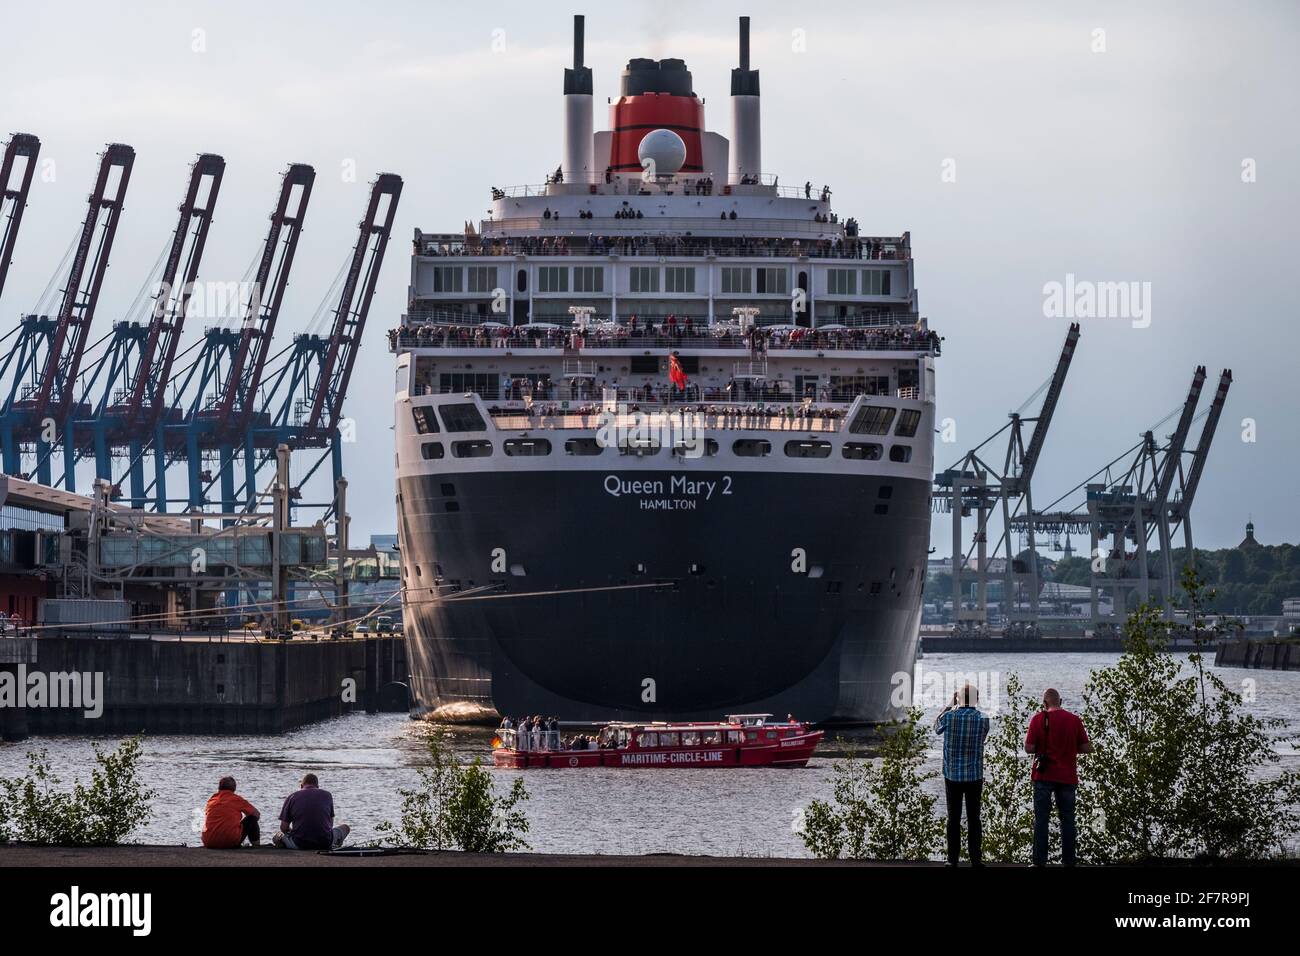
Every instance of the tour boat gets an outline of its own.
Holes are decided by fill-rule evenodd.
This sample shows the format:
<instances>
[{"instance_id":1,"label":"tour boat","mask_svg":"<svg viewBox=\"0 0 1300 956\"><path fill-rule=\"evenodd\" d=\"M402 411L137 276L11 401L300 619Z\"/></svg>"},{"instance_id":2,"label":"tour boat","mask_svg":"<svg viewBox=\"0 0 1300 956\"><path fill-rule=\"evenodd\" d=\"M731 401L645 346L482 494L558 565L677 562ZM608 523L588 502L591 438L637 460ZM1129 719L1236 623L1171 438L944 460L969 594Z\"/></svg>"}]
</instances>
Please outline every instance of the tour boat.
<instances>
[{"instance_id":1,"label":"tour boat","mask_svg":"<svg viewBox=\"0 0 1300 956\"><path fill-rule=\"evenodd\" d=\"M612 722L601 727L596 749L566 749L559 740L559 732L522 732L509 728L499 729L493 752L495 766L508 768L651 767L690 768L732 767L805 767L825 732L793 719L778 722L769 714L728 715L722 722Z\"/></svg>"}]
</instances>

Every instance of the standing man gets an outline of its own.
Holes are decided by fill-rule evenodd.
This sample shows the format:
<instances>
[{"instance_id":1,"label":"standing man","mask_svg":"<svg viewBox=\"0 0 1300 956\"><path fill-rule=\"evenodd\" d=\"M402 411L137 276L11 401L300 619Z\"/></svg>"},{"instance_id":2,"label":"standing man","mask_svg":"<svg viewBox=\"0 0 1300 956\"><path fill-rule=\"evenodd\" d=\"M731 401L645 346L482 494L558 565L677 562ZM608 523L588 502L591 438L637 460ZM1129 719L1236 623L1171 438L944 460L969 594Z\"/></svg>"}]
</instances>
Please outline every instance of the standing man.
<instances>
[{"instance_id":1,"label":"standing man","mask_svg":"<svg viewBox=\"0 0 1300 956\"><path fill-rule=\"evenodd\" d=\"M978 710L978 688L968 683L954 697L951 703L938 716L934 724L935 732L944 736L943 757L943 771L947 808L947 830L948 866L957 866L960 852L962 805L965 801L968 833L968 853L972 866L982 866L981 852L982 834L980 810L983 781L983 755L985 742L990 729L990 720Z\"/></svg>"},{"instance_id":2,"label":"standing man","mask_svg":"<svg viewBox=\"0 0 1300 956\"><path fill-rule=\"evenodd\" d=\"M1049 688L1043 694L1043 709L1031 719L1025 741L1025 751L1034 755L1032 775L1034 820L1033 866L1045 866L1048 859L1049 825L1053 800L1059 817L1062 845L1062 862L1066 867L1075 865L1077 838L1075 808L1078 781L1077 768L1077 755L1091 752L1092 746L1080 718L1062 708L1061 696L1056 689Z\"/></svg>"}]
</instances>

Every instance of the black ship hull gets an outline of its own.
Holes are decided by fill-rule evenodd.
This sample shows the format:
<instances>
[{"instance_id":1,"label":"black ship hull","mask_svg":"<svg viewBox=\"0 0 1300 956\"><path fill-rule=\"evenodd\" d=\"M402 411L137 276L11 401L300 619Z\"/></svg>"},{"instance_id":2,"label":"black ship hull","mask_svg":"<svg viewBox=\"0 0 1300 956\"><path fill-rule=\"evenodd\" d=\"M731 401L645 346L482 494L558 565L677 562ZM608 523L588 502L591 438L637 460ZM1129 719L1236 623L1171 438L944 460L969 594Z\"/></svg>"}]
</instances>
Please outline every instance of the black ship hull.
<instances>
[{"instance_id":1,"label":"black ship hull","mask_svg":"<svg viewBox=\"0 0 1300 956\"><path fill-rule=\"evenodd\" d=\"M784 473L610 472L555 470L424 475L398 480L406 598L404 617L412 679L413 714L444 719L487 720L501 715L554 714L567 721L716 719L723 712L770 712L818 722L873 723L897 717L906 701L915 656L930 523L928 483L895 477ZM680 486L684 474L701 485Z\"/></svg>"}]
</instances>

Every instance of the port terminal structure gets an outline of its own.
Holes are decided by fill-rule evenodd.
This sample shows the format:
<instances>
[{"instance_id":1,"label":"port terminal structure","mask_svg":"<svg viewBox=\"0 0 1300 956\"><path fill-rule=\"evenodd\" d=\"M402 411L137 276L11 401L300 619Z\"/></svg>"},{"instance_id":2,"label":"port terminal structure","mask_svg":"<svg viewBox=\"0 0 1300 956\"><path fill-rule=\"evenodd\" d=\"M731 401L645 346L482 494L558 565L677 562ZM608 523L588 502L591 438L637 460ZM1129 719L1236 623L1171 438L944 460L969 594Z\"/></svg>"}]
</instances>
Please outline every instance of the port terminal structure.
<instances>
[{"instance_id":1,"label":"port terminal structure","mask_svg":"<svg viewBox=\"0 0 1300 956\"><path fill-rule=\"evenodd\" d=\"M79 229L41 298L5 335L0 367L0 434L5 504L21 517L0 530L0 615L32 629L43 624L42 603L53 616L96 617L96 612L57 603L108 600L131 606L148 621L179 629L211 627L219 610L222 627L256 616L268 633L286 633L297 615L294 597L309 580L314 612L326 605L337 628L349 626L348 575L376 555L348 548L342 409L400 199L402 179L393 173L380 173L370 185L352 249L312 323L278 352L272 350L316 176L311 165L291 163L280 177L265 236L233 306L239 320L212 325L188 348L182 339L203 283L202 266L225 172L224 158L204 152L190 165L173 229L137 300L97 339L91 334L136 162L133 147L115 142L102 151ZM15 260L22 266L20 236L42 147L38 136L15 132L4 145L0 172L0 298ZM328 461L333 479L328 501L304 502L302 488ZM93 489L77 489L78 473L86 461L94 465ZM292 527L298 509L320 514L315 524Z\"/></svg>"},{"instance_id":2,"label":"port terminal structure","mask_svg":"<svg viewBox=\"0 0 1300 956\"><path fill-rule=\"evenodd\" d=\"M1071 324L1052 374L999 429L934 478L935 511L950 515L952 531L951 569L954 635L966 638L990 634L990 583L1000 580L1003 599L1002 635L1017 638L1042 636L1043 619L1039 550L1049 548L1072 555L1071 534L1088 539L1091 565L1088 621L1095 635L1115 635L1129 611L1141 603L1156 603L1172 621L1180 568L1175 567L1175 540L1181 536L1185 556L1194 554L1190 513L1232 381L1232 370L1223 370L1208 406L1197 414L1208 375L1205 366L1196 367L1183 404L1141 434L1140 440L1040 510L1033 507L1032 482L1080 337L1079 324ZM1195 422L1203 422L1195 447L1187 445ZM1005 439L1005 453L996 458L986 450ZM1032 417L1023 413L1041 397L1041 406ZM974 531L967 539L964 519L974 518ZM1176 422L1169 435L1158 434L1171 420ZM1084 496L1071 507L1060 506L1080 493ZM1025 426L1033 425L1026 442Z\"/></svg>"}]
</instances>

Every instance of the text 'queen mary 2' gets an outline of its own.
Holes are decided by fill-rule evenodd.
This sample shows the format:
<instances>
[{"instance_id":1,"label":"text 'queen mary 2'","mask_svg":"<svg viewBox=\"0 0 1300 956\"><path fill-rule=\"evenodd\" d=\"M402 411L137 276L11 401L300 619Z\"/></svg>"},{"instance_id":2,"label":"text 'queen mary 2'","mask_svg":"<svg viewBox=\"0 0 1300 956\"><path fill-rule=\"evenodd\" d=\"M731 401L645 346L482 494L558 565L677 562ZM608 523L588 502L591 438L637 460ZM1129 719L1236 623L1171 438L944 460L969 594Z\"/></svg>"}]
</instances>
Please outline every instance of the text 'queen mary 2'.
<instances>
[{"instance_id":1,"label":"text 'queen mary 2'","mask_svg":"<svg viewBox=\"0 0 1300 956\"><path fill-rule=\"evenodd\" d=\"M830 189L811 183L780 183L761 166L759 72L750 67L747 18L741 19L740 66L731 71L732 140L708 130L687 64L675 59L629 61L605 131L594 131L592 73L583 63L583 21L576 18L574 66L565 70L563 160L544 185L494 189L490 219L457 233L415 232L409 310L389 339L396 356L397 495L414 712L443 719L480 720L503 714L554 714L566 721L713 719L727 712L770 712L816 722L868 723L896 717L893 678L913 668L929 535L937 337L919 315L908 234L872 237L832 207Z\"/></svg>"}]
</instances>

